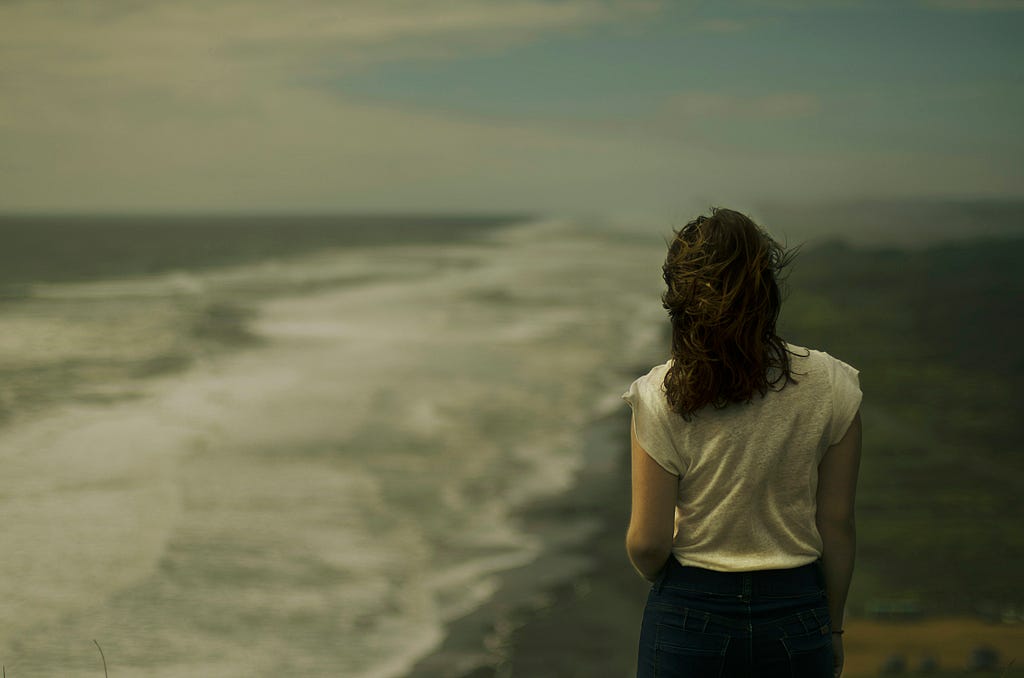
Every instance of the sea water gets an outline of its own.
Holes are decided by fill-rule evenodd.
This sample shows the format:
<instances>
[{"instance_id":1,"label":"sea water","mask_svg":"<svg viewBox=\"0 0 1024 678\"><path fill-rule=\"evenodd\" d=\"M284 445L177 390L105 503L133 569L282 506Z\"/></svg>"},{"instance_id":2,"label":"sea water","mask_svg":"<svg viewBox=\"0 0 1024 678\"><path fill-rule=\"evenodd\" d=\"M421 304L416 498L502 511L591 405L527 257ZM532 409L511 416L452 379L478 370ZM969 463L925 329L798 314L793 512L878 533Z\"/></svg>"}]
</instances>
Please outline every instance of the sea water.
<instances>
[{"instance_id":1,"label":"sea water","mask_svg":"<svg viewBox=\"0 0 1024 678\"><path fill-rule=\"evenodd\" d=\"M581 460L581 430L596 413L615 407L635 368L662 352L659 267L664 245L656 231L640 237L562 219L506 226L480 238L441 243L355 245L202 270L179 270L137 278L37 284L17 302L0 304L0 520L0 658L10 678L97 676L102 667L97 640L114 676L399 676L444 639L446 624L486 602L502 572L537 558L543 543L516 521L516 508L571 487Z\"/></svg>"}]
</instances>

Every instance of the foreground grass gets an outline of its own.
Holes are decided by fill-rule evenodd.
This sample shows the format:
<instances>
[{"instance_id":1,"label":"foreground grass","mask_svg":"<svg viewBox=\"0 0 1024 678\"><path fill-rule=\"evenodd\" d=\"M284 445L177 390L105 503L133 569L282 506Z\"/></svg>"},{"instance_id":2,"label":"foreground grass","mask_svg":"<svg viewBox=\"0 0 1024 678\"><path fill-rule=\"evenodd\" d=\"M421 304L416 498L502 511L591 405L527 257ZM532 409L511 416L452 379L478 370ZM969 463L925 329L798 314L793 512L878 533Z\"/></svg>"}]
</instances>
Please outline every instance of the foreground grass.
<instances>
[{"instance_id":1,"label":"foreground grass","mask_svg":"<svg viewBox=\"0 0 1024 678\"><path fill-rule=\"evenodd\" d=\"M99 653L102 662L103 670L105 678L109 678L105 656L103 652L102 648L98 642L94 639L93 641ZM6 667L5 664L2 668L2 678L6 678Z\"/></svg>"}]
</instances>

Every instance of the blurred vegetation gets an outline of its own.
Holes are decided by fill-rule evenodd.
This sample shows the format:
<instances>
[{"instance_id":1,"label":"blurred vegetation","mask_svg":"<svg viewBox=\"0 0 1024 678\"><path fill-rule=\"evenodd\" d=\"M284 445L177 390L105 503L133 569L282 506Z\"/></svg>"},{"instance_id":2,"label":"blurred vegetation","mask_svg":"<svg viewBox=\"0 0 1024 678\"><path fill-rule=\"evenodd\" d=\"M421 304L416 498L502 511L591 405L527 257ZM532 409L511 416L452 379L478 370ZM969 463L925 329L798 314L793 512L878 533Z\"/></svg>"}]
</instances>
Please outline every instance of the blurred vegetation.
<instances>
[{"instance_id":1,"label":"blurred vegetation","mask_svg":"<svg viewBox=\"0 0 1024 678\"><path fill-rule=\"evenodd\" d=\"M1017 428L1024 390L1024 276L1019 262L1024 261L1024 237L946 243L919 250L856 248L832 241L801 253L790 274L780 333L793 343L825 350L859 369L863 392L864 450L858 496L858 567L851 596L852 611L861 612L886 600L907 600L924 612L972 613L1019 622L1024 610L1019 564L1024 561L1024 465Z\"/></svg>"}]
</instances>

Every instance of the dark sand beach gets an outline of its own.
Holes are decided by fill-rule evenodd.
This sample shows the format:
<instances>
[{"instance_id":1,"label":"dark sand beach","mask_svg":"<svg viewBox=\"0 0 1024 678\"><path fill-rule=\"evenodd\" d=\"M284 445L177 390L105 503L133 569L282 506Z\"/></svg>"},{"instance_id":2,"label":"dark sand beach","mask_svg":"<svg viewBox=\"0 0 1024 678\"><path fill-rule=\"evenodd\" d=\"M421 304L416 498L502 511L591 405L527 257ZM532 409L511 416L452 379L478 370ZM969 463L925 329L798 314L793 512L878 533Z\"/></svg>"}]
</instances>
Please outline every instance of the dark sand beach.
<instances>
[{"instance_id":1,"label":"dark sand beach","mask_svg":"<svg viewBox=\"0 0 1024 678\"><path fill-rule=\"evenodd\" d=\"M571 551L587 561L577 576L553 589L546 607L533 611L527 622L515 628L505 642L506 654L495 675L508 676L596 676L623 677L633 675L643 607L649 586L633 569L627 558L624 541L629 512L629 494L628 407L624 412L595 424L589 433L586 447L588 467L582 472L579 485L565 497L535 511L539 523L576 511L590 515L597 523L591 536Z\"/></svg>"},{"instance_id":2,"label":"dark sand beach","mask_svg":"<svg viewBox=\"0 0 1024 678\"><path fill-rule=\"evenodd\" d=\"M531 505L520 517L526 527L543 538L547 549L538 561L503 575L500 589L488 604L453 625L443 646L416 666L410 678L446 675L470 677L497 676L532 676L536 678L578 676L623 677L633 675L641 614L649 585L631 567L623 545L629 510L628 407L592 423L585 433L585 463L574 486L566 494Z\"/></svg>"}]
</instances>

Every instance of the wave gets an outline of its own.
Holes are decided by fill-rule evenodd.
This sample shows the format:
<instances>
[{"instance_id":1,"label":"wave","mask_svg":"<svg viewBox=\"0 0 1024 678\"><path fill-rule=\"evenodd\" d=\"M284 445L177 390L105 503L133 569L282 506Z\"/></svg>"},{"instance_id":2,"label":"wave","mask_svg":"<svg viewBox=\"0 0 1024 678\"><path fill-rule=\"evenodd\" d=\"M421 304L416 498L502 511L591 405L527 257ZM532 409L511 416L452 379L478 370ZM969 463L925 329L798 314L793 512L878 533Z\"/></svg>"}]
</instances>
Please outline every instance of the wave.
<instances>
[{"instance_id":1,"label":"wave","mask_svg":"<svg viewBox=\"0 0 1024 678\"><path fill-rule=\"evenodd\" d=\"M589 232L585 224L547 220L506 229L480 241L324 250L304 259L148 279L148 287L118 287L109 281L48 287L35 303L60 309L65 334L52 342L54 352L123 360L177 348L194 357L184 369L132 380L137 398L115 402L64 401L0 429L0 455L11 490L0 496L0 510L19 519L0 567L23 585L6 591L18 613L0 623L0 656L21 675L84 675L95 667L75 657L76 640L96 637L131 675L241 676L250 674L399 676L441 640L450 622L478 607L494 593L497 575L538 557L544 543L515 517L518 508L571 487L583 461L581 429L611 393L620 393L631 365L657 353L657 335L646 330L660 317L656 261L661 249ZM233 320L253 341L234 342L229 323L205 338L181 318L214 304L243 309ZM77 303L101 312L63 315ZM207 352L195 347L216 341L222 349ZM31 579L13 576L31 564Z\"/></svg>"}]
</instances>

